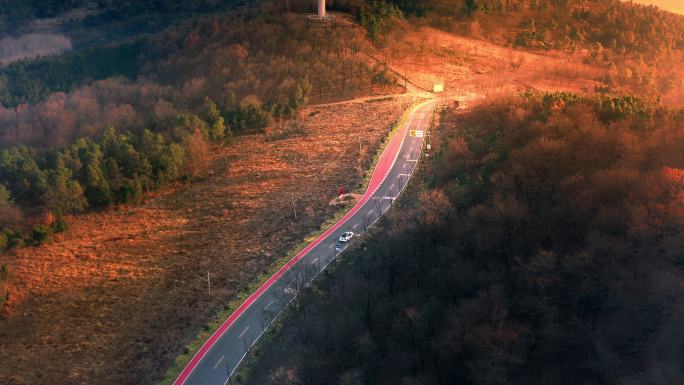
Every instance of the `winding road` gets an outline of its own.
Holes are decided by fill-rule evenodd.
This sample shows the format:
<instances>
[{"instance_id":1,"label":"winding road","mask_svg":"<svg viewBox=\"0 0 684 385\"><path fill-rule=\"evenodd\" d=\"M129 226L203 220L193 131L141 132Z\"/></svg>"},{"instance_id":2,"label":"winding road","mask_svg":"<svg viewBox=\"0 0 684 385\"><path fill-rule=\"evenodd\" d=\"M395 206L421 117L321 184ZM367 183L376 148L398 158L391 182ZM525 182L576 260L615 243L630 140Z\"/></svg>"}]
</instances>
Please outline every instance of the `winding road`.
<instances>
[{"instance_id":1,"label":"winding road","mask_svg":"<svg viewBox=\"0 0 684 385\"><path fill-rule=\"evenodd\" d=\"M341 245L336 241L343 231L352 231L356 234L361 234L384 214L407 185L419 160L423 146L422 132L426 132L436 102L432 100L414 107L405 123L394 135L378 160L367 190L361 199L345 216L306 247L278 271L243 303L204 344L176 379L173 385L225 385L254 344L303 287L313 280L334 258L355 240Z\"/></svg>"}]
</instances>

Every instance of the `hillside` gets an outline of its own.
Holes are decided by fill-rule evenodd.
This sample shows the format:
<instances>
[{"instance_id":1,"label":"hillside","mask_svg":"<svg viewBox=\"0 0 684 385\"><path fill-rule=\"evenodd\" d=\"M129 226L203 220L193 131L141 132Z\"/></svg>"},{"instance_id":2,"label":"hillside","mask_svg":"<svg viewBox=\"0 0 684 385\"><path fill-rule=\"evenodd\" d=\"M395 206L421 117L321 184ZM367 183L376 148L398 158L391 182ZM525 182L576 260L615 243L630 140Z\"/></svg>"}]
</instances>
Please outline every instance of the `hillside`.
<instances>
[{"instance_id":1,"label":"hillside","mask_svg":"<svg viewBox=\"0 0 684 385\"><path fill-rule=\"evenodd\" d=\"M399 91L384 68L369 60L364 53L373 51L360 29L347 23L329 25L313 22L304 16L292 14L278 16L249 9L180 24L148 39L123 55L133 54L137 61L137 81L114 76L65 92L50 93L45 101L0 110L0 183L10 193L1 204L15 207L24 214L3 219L0 225L6 230L0 237L0 249L10 249L26 244L39 244L45 240L44 233L57 231L51 220L40 222L39 217L56 218L117 204L137 201L144 193L177 181L200 177L206 168L203 149L211 143L228 144L235 136L280 125L298 117L304 104L347 99L379 92L390 93ZM81 72L59 72L59 66L81 60L69 55L49 60L59 63L53 81L59 82L61 77L83 77ZM52 92L47 82L32 78L30 72L19 69L29 84L46 84L45 92ZM96 50L93 54L98 62L107 62L108 56ZM41 72L45 62L34 62L42 76L49 76L51 71ZM13 82L22 83L21 76L12 76ZM115 48L102 48L108 54Z\"/></svg>"},{"instance_id":2,"label":"hillside","mask_svg":"<svg viewBox=\"0 0 684 385\"><path fill-rule=\"evenodd\" d=\"M103 383L136 384L155 382L213 317L287 251L336 212L328 204L340 184L355 189L387 130L407 107L405 100L372 95L403 91L392 83L388 73L365 55L374 50L359 27L349 23L317 23L300 14L276 14L265 9L249 8L180 22L140 41L30 61L6 67L4 86L14 84L9 97L31 93L36 99L18 101L16 107L0 108L0 383L29 384L44 381L57 384ZM131 66L129 79L101 72L94 81L91 71L101 65L116 71L120 62ZM212 296L204 296L207 271L212 279ZM358 95L360 100L316 107L321 103L354 100ZM292 219L293 200L298 216Z\"/></svg>"},{"instance_id":3,"label":"hillside","mask_svg":"<svg viewBox=\"0 0 684 385\"><path fill-rule=\"evenodd\" d=\"M324 22L308 16L313 4L304 0L244 2L113 2L97 0L93 13L65 24L81 41L64 54L16 62L0 69L0 384L152 384L159 380L202 331L238 294L337 211L328 205L340 185L356 189L386 132L415 97L443 82L445 106L458 97L466 111L445 109L432 133L437 156L420 167L420 178L396 211L334 270L335 277L323 277L301 300L303 312L285 317L273 342L261 346L237 381L246 383L361 384L548 384L575 380L608 385L613 380L666 384L677 375L680 310L683 142L684 17L616 0L399 0L383 2L344 0L329 1L334 17ZM0 12L14 26L79 10L85 3L40 0ZM121 35L107 33L109 26L124 27ZM141 30L128 29L142 19Z\"/></svg>"},{"instance_id":4,"label":"hillside","mask_svg":"<svg viewBox=\"0 0 684 385\"><path fill-rule=\"evenodd\" d=\"M671 384L678 373L684 341L673 326L681 317L682 280L681 255L684 225L684 111L654 108L635 99L584 99L571 94L532 94L491 99L472 107L470 113L446 109L432 134L434 146L439 149L421 172L422 177L400 203L406 210L394 210L386 222L354 248L331 273L306 291L296 307L261 348L236 383L351 384L467 384L638 383Z\"/></svg>"},{"instance_id":5,"label":"hillside","mask_svg":"<svg viewBox=\"0 0 684 385\"><path fill-rule=\"evenodd\" d=\"M675 105L684 104L684 70L681 65L684 55L684 17L650 8L607 0L596 2L579 1L557 2L542 2L541 6L533 7L527 2L508 1L509 8L497 5L497 1L478 3L480 7L467 13L457 1L432 1L422 2L396 1L398 9L404 10L405 22L374 17L366 25L370 33L375 34L390 63L413 76L412 80L423 83L442 80L446 76L447 83L471 88L483 82L511 85L521 82L534 88L534 83L541 81L547 83L539 89L552 86L562 90L582 83L583 88L572 90L581 93L637 94ZM481 67L468 74L463 67L473 67L473 63ZM372 14L382 14L387 11L371 9ZM495 56L497 61L487 61L488 56ZM416 34L410 32L416 29L421 31Z\"/></svg>"},{"instance_id":6,"label":"hillside","mask_svg":"<svg viewBox=\"0 0 684 385\"><path fill-rule=\"evenodd\" d=\"M681 254L684 201L682 195L684 134L680 16L612 1L584 2L542 2L547 6L497 9L496 2L465 2L482 6L461 14L456 1L394 2L405 18L373 18L364 12L382 16L389 11L360 7L369 35L381 47L388 66L407 76L412 83L429 90L435 82L446 84L447 93L467 101L467 110L445 109L431 135L436 153L421 167L421 177L377 230L362 239L331 271L313 284L257 348L233 381L239 384L541 384L582 383L673 384L680 380L683 340L676 326L683 319ZM565 22L583 36L568 49L560 32L538 33L555 16L559 26ZM622 36L643 34L634 45L623 45ZM553 13L566 6L581 10L564 16ZM616 45L602 39L619 29Z\"/></svg>"},{"instance_id":7,"label":"hillside","mask_svg":"<svg viewBox=\"0 0 684 385\"><path fill-rule=\"evenodd\" d=\"M391 99L382 101L340 104L307 108L301 121L268 134L250 134L236 138L234 143L215 152L208 177L192 184L176 185L157 194L147 195L138 205L124 205L112 210L90 213L70 219L71 227L46 245L21 249L10 255L0 255L0 265L7 264L13 278L8 282L9 300L0 324L0 383L10 385L44 383L61 384L154 384L193 338L217 313L260 274L337 211L327 205L341 184L351 189L357 186L365 169L391 124L399 118L405 106L404 101ZM211 274L211 296L207 292L207 271ZM297 207L297 219L293 217L292 199Z\"/></svg>"}]
</instances>

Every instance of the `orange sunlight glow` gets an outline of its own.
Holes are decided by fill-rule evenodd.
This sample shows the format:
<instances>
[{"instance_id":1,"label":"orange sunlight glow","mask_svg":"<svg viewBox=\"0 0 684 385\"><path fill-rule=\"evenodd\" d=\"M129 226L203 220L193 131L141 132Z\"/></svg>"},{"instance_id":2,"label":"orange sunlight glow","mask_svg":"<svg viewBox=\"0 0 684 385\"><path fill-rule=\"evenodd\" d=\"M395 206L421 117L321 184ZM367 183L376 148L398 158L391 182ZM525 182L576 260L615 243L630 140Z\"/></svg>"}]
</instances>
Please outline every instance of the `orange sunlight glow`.
<instances>
[{"instance_id":1,"label":"orange sunlight glow","mask_svg":"<svg viewBox=\"0 0 684 385\"><path fill-rule=\"evenodd\" d=\"M659 7L662 9L670 11L675 13L684 14L684 1L680 0L634 0L634 2L647 5L654 5Z\"/></svg>"}]
</instances>

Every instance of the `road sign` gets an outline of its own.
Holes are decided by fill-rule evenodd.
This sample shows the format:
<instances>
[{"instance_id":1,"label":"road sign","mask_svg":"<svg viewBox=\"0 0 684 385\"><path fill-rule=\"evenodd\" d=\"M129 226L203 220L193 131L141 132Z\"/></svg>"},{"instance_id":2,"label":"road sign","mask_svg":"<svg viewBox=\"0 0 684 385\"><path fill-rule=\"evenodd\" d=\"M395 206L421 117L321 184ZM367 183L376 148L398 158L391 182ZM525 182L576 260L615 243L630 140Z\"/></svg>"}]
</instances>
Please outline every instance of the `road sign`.
<instances>
[{"instance_id":1,"label":"road sign","mask_svg":"<svg viewBox=\"0 0 684 385\"><path fill-rule=\"evenodd\" d=\"M410 136L415 137L424 137L424 131L420 130L410 130Z\"/></svg>"}]
</instances>

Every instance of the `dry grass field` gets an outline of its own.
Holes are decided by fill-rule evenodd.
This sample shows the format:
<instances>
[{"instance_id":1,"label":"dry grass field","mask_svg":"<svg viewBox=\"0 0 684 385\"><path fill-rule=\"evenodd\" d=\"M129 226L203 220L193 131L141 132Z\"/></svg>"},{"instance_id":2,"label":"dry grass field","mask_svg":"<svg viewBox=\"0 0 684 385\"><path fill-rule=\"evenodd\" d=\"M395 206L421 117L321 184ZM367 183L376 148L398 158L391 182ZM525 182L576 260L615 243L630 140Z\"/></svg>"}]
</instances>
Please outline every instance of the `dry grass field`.
<instances>
[{"instance_id":1,"label":"dry grass field","mask_svg":"<svg viewBox=\"0 0 684 385\"><path fill-rule=\"evenodd\" d=\"M307 108L301 121L267 133L239 137L230 147L218 150L212 173L205 180L167 190L148 197L144 203L86 215L73 219L71 228L48 245L21 249L13 256L3 256L0 262L9 264L14 274L6 317L0 323L0 384L150 384L158 378L202 326L244 286L329 217L335 209L327 206L341 184L353 188L360 182L359 157L368 162L391 124L399 118L405 106L401 98ZM207 271L211 276L211 296L207 290ZM293 215L292 198L297 210L297 219Z\"/></svg>"}]
</instances>

